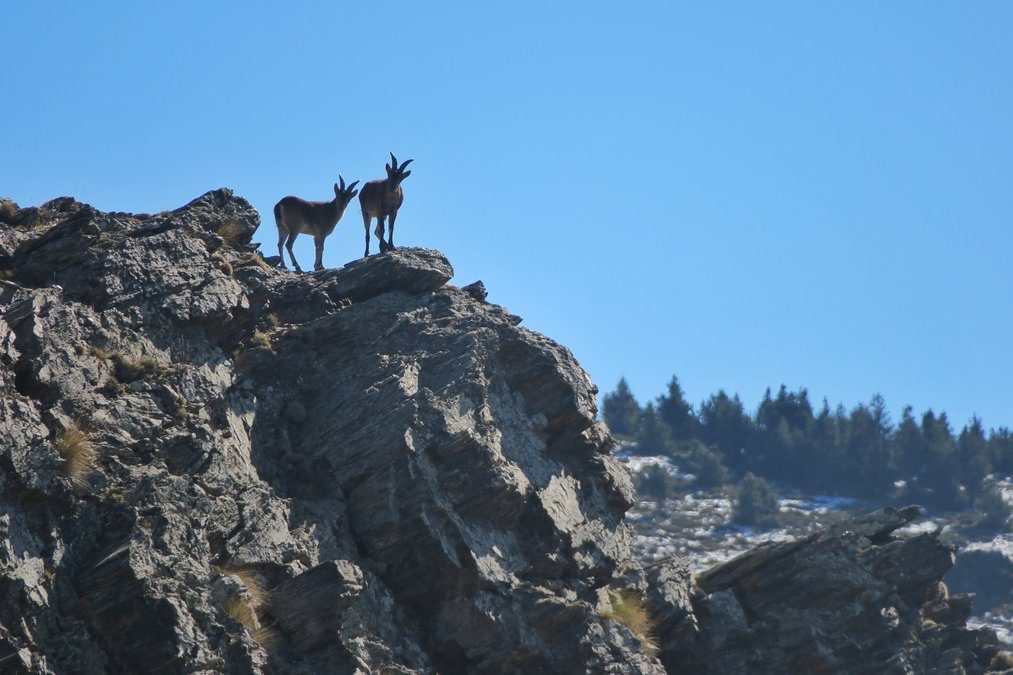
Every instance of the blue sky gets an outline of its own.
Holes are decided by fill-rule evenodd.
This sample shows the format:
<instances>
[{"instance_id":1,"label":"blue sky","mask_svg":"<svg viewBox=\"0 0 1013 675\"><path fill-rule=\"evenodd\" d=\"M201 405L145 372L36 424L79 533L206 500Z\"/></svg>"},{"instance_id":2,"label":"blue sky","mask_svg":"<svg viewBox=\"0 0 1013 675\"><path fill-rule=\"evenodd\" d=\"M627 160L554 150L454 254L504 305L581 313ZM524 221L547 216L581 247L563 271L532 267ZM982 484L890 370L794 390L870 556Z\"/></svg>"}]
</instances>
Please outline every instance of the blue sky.
<instances>
[{"instance_id":1,"label":"blue sky","mask_svg":"<svg viewBox=\"0 0 1013 675\"><path fill-rule=\"evenodd\" d=\"M0 192L27 206L67 193L105 210L157 211L175 208L213 187L230 186L267 217L259 236L270 254L276 243L270 208L284 195L326 200L340 171L347 180L381 177L388 150L415 161L396 229L396 244L437 247L449 255L462 285L481 277L494 300L526 318L524 324L567 344L604 391L625 373L641 400L655 396L675 372L694 402L720 388L740 392L750 407L780 382L850 406L880 391L897 417L902 404L948 411L959 427L975 411L989 426L1013 424L1012 312L1013 264L1013 3L928 3L436 3L180 2L169 3L7 3L2 7L4 104L0 105ZM353 205L326 244L325 265L336 266L362 255L363 228ZM296 244L304 268L312 264L312 242Z\"/></svg>"}]
</instances>

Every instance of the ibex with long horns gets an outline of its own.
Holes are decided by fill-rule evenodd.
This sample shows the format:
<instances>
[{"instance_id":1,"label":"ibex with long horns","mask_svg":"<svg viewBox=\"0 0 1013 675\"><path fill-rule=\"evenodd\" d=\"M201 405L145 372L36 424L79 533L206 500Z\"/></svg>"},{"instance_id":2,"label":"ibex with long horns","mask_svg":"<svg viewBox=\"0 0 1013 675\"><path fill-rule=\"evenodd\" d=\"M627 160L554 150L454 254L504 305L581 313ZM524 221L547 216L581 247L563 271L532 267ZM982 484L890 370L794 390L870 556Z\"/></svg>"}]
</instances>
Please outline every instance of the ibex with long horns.
<instances>
[{"instance_id":1,"label":"ibex with long horns","mask_svg":"<svg viewBox=\"0 0 1013 675\"><path fill-rule=\"evenodd\" d=\"M280 267L285 268L282 246L285 245L294 268L299 272L303 272L293 254L293 243L299 233L311 234L314 238L316 251L314 270L323 270L322 259L324 240L335 228L349 203L359 191L354 189L359 181L355 181L346 187L343 177L339 174L340 185L334 184L335 199L328 202L312 202L293 196L286 196L275 205L274 212L279 235L278 249L281 260Z\"/></svg>"},{"instance_id":2,"label":"ibex with long horns","mask_svg":"<svg viewBox=\"0 0 1013 675\"><path fill-rule=\"evenodd\" d=\"M396 158L391 152L391 163L386 165L387 179L372 180L364 184L359 197L365 229L365 240L366 246L364 256L368 256L370 239L369 230L371 217L377 217L375 233L379 240L380 253L395 249L393 242L394 225L398 210L405 199L400 183L412 172L404 170L414 159L409 159L399 166ZM389 217L389 230L388 241L384 241L384 217Z\"/></svg>"}]
</instances>

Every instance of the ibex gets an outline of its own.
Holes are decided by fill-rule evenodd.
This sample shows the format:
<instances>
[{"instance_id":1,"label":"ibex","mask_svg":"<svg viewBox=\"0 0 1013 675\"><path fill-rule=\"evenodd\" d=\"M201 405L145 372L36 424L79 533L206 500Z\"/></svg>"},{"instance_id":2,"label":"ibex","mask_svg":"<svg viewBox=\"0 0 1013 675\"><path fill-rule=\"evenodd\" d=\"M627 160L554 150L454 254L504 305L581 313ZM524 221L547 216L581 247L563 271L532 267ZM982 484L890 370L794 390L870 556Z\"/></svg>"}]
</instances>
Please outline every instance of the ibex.
<instances>
[{"instance_id":1,"label":"ibex","mask_svg":"<svg viewBox=\"0 0 1013 675\"><path fill-rule=\"evenodd\" d=\"M287 248L291 261L296 271L303 272L293 254L293 243L299 233L311 234L314 238L316 251L314 270L323 270L322 257L324 240L335 228L349 202L354 198L358 191L354 189L359 180L346 187L343 177L339 174L340 185L334 184L335 199L329 202L312 202L293 196L286 196L275 205L274 212L279 235L278 249L281 259L280 268L285 268L282 246Z\"/></svg>"},{"instance_id":2,"label":"ibex","mask_svg":"<svg viewBox=\"0 0 1013 675\"><path fill-rule=\"evenodd\" d=\"M379 240L380 253L395 249L393 242L394 225L398 210L404 199L403 191L400 185L402 181L410 175L411 171L404 170L414 159L409 159L399 166L396 158L391 152L391 163L386 165L387 179L372 180L364 184L359 197L365 229L365 256L369 256L370 233L369 235L370 219L374 217L378 218L375 233ZM389 230L388 241L384 241L384 217L389 217Z\"/></svg>"}]
</instances>

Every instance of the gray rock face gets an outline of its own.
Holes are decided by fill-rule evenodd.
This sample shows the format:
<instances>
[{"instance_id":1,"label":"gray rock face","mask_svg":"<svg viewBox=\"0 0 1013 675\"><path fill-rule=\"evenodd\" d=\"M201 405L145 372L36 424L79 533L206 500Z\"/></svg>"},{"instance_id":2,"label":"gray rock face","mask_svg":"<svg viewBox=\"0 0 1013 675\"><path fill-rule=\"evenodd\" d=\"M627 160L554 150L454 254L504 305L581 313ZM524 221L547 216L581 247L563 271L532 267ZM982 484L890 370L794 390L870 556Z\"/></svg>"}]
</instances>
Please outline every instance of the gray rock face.
<instances>
[{"instance_id":1,"label":"gray rock face","mask_svg":"<svg viewBox=\"0 0 1013 675\"><path fill-rule=\"evenodd\" d=\"M270 268L248 242L260 219L247 202L219 189L175 211L154 216L104 213L65 197L32 210L5 202L0 233L0 495L0 666L36 672L597 672L663 672L627 628L598 616L600 591L629 560L629 532L622 517L632 498L629 477L609 455L609 433L596 419L595 389L566 348L518 326L518 317L447 284L454 271L435 250L405 249L306 276Z\"/></svg>"},{"instance_id":2,"label":"gray rock face","mask_svg":"<svg viewBox=\"0 0 1013 675\"><path fill-rule=\"evenodd\" d=\"M596 420L596 389L567 349L519 326L520 318L489 302L483 283L453 288L451 264L437 251L407 248L304 276L273 269L248 242L260 219L248 203L222 188L158 216L103 212L65 197L28 210L0 202L0 672L434 673L649 673L674 672L869 672L871 663L914 673L933 662L974 673L994 651L985 633L964 630L967 599L938 591L953 554L930 534L901 541L889 534L913 513L874 514L844 529L756 551L693 579L678 559L641 570L630 557L630 533L622 518L635 499L628 474L610 454L609 431ZM646 630L620 608L633 596L645 598L655 619L660 661Z\"/></svg>"},{"instance_id":3,"label":"gray rock face","mask_svg":"<svg viewBox=\"0 0 1013 675\"><path fill-rule=\"evenodd\" d=\"M891 533L910 522L919 512L917 506L899 510L885 509L795 541L764 545L690 579L687 572L682 575L683 593L678 591L678 575L664 570L658 574L658 607L667 608L672 619L661 625L661 657L669 672L718 673L741 672L785 673L806 672L859 673L985 673L999 651L995 635L990 630L969 630L964 626L971 608L969 595L950 595L940 578L953 564L955 550L941 543L936 532L898 538ZM687 608L686 593L692 598Z\"/></svg>"}]
</instances>

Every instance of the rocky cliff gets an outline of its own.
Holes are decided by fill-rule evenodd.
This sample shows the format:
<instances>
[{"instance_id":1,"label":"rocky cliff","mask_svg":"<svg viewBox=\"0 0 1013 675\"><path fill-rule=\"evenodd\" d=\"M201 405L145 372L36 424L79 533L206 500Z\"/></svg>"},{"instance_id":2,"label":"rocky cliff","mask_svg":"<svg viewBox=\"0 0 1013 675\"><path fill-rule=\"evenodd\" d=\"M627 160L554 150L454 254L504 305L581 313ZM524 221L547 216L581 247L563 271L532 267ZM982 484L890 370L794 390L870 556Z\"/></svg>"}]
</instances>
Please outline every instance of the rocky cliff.
<instances>
[{"instance_id":1,"label":"rocky cliff","mask_svg":"<svg viewBox=\"0 0 1013 675\"><path fill-rule=\"evenodd\" d=\"M218 189L174 211L156 215L105 213L66 197L33 209L0 204L0 670L35 672L419 672L854 672L924 672L928 664L944 664L954 672L983 672L998 657L993 636L964 628L966 597L949 598L938 582L954 555L932 535L900 539L891 535L914 511L877 514L846 528L759 550L693 579L677 560L643 570L632 560L624 514L634 500L629 477L609 452L612 440L596 416L595 388L566 348L519 326L520 318L487 301L481 283L454 288L450 263L437 251L408 248L305 276L271 268L249 242L260 218L246 201Z\"/></svg>"}]
</instances>

